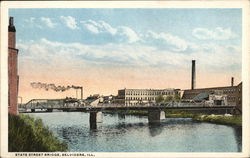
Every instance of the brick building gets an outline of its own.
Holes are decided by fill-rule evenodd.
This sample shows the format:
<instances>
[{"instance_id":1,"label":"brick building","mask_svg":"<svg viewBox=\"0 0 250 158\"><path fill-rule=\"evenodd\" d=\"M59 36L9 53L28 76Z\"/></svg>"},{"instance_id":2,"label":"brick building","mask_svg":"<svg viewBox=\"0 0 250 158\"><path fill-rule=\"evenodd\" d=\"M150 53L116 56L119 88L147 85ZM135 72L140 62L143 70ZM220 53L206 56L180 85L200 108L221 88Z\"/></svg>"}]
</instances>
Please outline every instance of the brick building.
<instances>
[{"instance_id":1,"label":"brick building","mask_svg":"<svg viewBox=\"0 0 250 158\"><path fill-rule=\"evenodd\" d=\"M14 115L18 114L17 100L18 98L18 86L19 80L17 64L18 53L18 49L16 49L16 30L14 25L14 21L13 17L11 17L9 18L8 35L8 110L10 114L14 114Z\"/></svg>"},{"instance_id":2,"label":"brick building","mask_svg":"<svg viewBox=\"0 0 250 158\"><path fill-rule=\"evenodd\" d=\"M220 87L204 88L194 89L184 90L184 92L182 98L182 99L187 100L191 100L196 96L199 94L203 93L207 93L212 92L218 90L222 91L222 95L223 94L227 96L227 101L229 105L236 105L236 109L235 113L241 113L242 111L242 81L241 83L235 86L233 84L230 86Z\"/></svg>"},{"instance_id":3,"label":"brick building","mask_svg":"<svg viewBox=\"0 0 250 158\"><path fill-rule=\"evenodd\" d=\"M200 94L205 93L206 93L210 94L215 92L216 91L221 91L222 93L222 95L226 95L227 104L236 106L236 108L234 112L233 113L237 114L241 114L242 112L242 82L235 86L234 85L234 79L232 76L231 81L231 86L218 87L206 88L201 88L197 89L195 88L196 76L196 72L195 60L192 60L192 71L191 76L192 74L191 81L191 89L185 90L182 91L181 98L184 100L192 100L197 96Z\"/></svg>"}]
</instances>

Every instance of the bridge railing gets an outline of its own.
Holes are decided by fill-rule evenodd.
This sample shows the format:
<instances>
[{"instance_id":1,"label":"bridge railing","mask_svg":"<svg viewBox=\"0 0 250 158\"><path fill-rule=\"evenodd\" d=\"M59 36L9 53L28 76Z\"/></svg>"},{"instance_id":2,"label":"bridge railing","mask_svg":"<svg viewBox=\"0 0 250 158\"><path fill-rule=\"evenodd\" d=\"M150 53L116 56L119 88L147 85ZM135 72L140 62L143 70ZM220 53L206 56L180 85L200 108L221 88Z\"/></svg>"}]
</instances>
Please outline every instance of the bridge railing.
<instances>
[{"instance_id":1,"label":"bridge railing","mask_svg":"<svg viewBox=\"0 0 250 158\"><path fill-rule=\"evenodd\" d=\"M59 108L89 108L96 108L117 107L117 108L122 107L167 107L192 107L209 107L222 106L220 107L227 106L236 106L234 105L215 105L211 103L199 102L175 102L155 103L140 104L134 105L119 104L111 103L100 103L96 105L91 105L87 103L83 102L84 103L77 102L69 103L65 103L63 99L32 99L27 103L21 106L24 106L20 108L29 109L36 109Z\"/></svg>"},{"instance_id":2,"label":"bridge railing","mask_svg":"<svg viewBox=\"0 0 250 158\"><path fill-rule=\"evenodd\" d=\"M91 107L104 107L102 108L109 107L226 107L230 106L234 107L236 105L228 105L224 104L220 105L216 105L212 103L198 102L199 103L195 102L168 102L166 103L159 103L143 104L132 105L118 104L109 104L101 103L95 106L88 106Z\"/></svg>"}]
</instances>

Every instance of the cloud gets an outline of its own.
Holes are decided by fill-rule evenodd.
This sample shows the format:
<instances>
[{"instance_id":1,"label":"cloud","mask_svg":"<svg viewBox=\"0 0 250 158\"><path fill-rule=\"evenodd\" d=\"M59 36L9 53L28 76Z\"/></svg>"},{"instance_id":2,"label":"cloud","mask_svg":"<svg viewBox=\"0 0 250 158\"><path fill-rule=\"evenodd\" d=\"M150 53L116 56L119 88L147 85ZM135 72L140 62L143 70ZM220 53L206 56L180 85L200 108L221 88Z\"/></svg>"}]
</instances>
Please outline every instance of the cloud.
<instances>
[{"instance_id":1,"label":"cloud","mask_svg":"<svg viewBox=\"0 0 250 158\"><path fill-rule=\"evenodd\" d=\"M107 23L103 21L99 21L99 24L109 33L113 35L115 35L117 33L117 29L113 28L112 26Z\"/></svg>"},{"instance_id":2,"label":"cloud","mask_svg":"<svg viewBox=\"0 0 250 158\"><path fill-rule=\"evenodd\" d=\"M112 27L112 26L105 22L100 20L100 21L97 22L93 20L89 19L90 20L82 21L80 22L84 24L82 25L88 30L91 32L96 34L101 33L108 33L112 35L115 35L117 31L118 30Z\"/></svg>"},{"instance_id":3,"label":"cloud","mask_svg":"<svg viewBox=\"0 0 250 158\"><path fill-rule=\"evenodd\" d=\"M39 19L44 23L50 28L54 28L57 24L53 22L52 21L50 18L42 17Z\"/></svg>"},{"instance_id":4,"label":"cloud","mask_svg":"<svg viewBox=\"0 0 250 158\"><path fill-rule=\"evenodd\" d=\"M84 24L87 29L91 32L95 34L98 34L99 33L99 29L96 27L90 24Z\"/></svg>"},{"instance_id":5,"label":"cloud","mask_svg":"<svg viewBox=\"0 0 250 158\"><path fill-rule=\"evenodd\" d=\"M100 20L101 21L87 20L85 21L81 21L85 29L86 29L92 33L97 34L106 34L110 35L114 38L116 38L122 42L124 38L128 43L133 43L139 41L140 39L136 32L129 27L125 26L112 27L112 26L104 21Z\"/></svg>"},{"instance_id":6,"label":"cloud","mask_svg":"<svg viewBox=\"0 0 250 158\"><path fill-rule=\"evenodd\" d=\"M187 69L186 65L189 64L192 59L196 59L200 63L200 67L205 67L212 70L221 72L225 71L230 71L232 66L238 65L236 66L241 69L241 48L234 45L223 45L209 44L201 46L211 51L208 52L199 50L191 53L176 53L172 51L163 50L159 50L152 46L138 44L134 45L129 44L117 44L95 45L86 45L79 43L64 43L52 41L44 38L40 40L28 44L20 43L16 46L22 52L19 59L24 63L27 61L34 61L34 66L50 66L55 67L62 66L70 68L74 67L75 68L82 69L86 64L100 66L100 65L109 66L137 67L157 67L160 69L164 68L175 69Z\"/></svg>"},{"instance_id":7,"label":"cloud","mask_svg":"<svg viewBox=\"0 0 250 158\"><path fill-rule=\"evenodd\" d=\"M36 20L35 19L34 17L30 17L30 18L23 20L28 23L32 23Z\"/></svg>"},{"instance_id":8,"label":"cloud","mask_svg":"<svg viewBox=\"0 0 250 158\"><path fill-rule=\"evenodd\" d=\"M74 18L71 16L60 16L61 19L67 27L73 30L78 29L79 29L79 26L78 28L77 23L75 19L76 18Z\"/></svg>"},{"instance_id":9,"label":"cloud","mask_svg":"<svg viewBox=\"0 0 250 158\"><path fill-rule=\"evenodd\" d=\"M24 20L25 23L22 24L22 27L27 28L27 27L31 28L35 27L40 29L44 29L43 28L39 22L38 21L39 19L32 17L25 19Z\"/></svg>"},{"instance_id":10,"label":"cloud","mask_svg":"<svg viewBox=\"0 0 250 158\"><path fill-rule=\"evenodd\" d=\"M119 31L120 35L125 35L128 39L128 43L133 43L140 40L140 39L136 32L130 28L125 26L121 26L120 28L119 26Z\"/></svg>"},{"instance_id":11,"label":"cloud","mask_svg":"<svg viewBox=\"0 0 250 158\"><path fill-rule=\"evenodd\" d=\"M224 29L220 27L215 28L214 30L210 30L206 28L195 28L192 33L194 37L198 38L196 39L206 40L210 39L217 40L227 40L233 38L237 36L236 34L232 32L230 28Z\"/></svg>"},{"instance_id":12,"label":"cloud","mask_svg":"<svg viewBox=\"0 0 250 158\"><path fill-rule=\"evenodd\" d=\"M187 41L177 36L173 35L172 34L163 32L159 33L154 32L150 30L150 31L147 32L144 37L145 37L146 40L143 41L150 42L159 41L163 42L163 45L168 45L170 48L170 50L179 52L180 51L185 51L189 48L195 50L199 49L199 46L194 43L190 42Z\"/></svg>"}]
</instances>

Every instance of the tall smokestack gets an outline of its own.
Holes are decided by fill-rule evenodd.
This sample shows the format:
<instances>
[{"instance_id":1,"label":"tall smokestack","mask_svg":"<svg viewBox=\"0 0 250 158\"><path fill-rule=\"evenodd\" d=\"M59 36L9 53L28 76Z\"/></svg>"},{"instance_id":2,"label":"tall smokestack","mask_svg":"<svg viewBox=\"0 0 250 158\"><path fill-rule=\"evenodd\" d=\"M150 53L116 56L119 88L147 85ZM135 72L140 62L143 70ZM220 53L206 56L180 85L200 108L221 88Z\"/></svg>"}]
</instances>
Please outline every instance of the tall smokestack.
<instances>
[{"instance_id":1,"label":"tall smokestack","mask_svg":"<svg viewBox=\"0 0 250 158\"><path fill-rule=\"evenodd\" d=\"M81 101L83 98L83 87L79 88L81 89Z\"/></svg>"},{"instance_id":2,"label":"tall smokestack","mask_svg":"<svg viewBox=\"0 0 250 158\"><path fill-rule=\"evenodd\" d=\"M195 60L192 60L192 74L191 85L191 89L195 89L196 83L196 75L195 64Z\"/></svg>"},{"instance_id":3,"label":"tall smokestack","mask_svg":"<svg viewBox=\"0 0 250 158\"><path fill-rule=\"evenodd\" d=\"M16 30L14 24L14 18L12 17L9 18L8 33L8 38L9 36L8 43L8 47L13 48L15 48L16 44Z\"/></svg>"},{"instance_id":4,"label":"tall smokestack","mask_svg":"<svg viewBox=\"0 0 250 158\"><path fill-rule=\"evenodd\" d=\"M16 32L16 30L14 24L14 18L12 17L9 18L9 22L8 31L11 32Z\"/></svg>"},{"instance_id":5,"label":"tall smokestack","mask_svg":"<svg viewBox=\"0 0 250 158\"><path fill-rule=\"evenodd\" d=\"M234 86L234 77L232 77L231 80L231 86Z\"/></svg>"}]
</instances>

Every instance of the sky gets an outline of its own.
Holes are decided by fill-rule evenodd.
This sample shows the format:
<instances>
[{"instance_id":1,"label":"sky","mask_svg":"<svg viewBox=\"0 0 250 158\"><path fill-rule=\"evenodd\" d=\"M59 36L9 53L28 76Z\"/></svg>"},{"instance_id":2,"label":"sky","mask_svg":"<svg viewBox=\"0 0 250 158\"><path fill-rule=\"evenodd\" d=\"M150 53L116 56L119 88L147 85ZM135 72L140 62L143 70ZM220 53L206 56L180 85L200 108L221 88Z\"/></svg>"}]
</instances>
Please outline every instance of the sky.
<instances>
[{"instance_id":1,"label":"sky","mask_svg":"<svg viewBox=\"0 0 250 158\"><path fill-rule=\"evenodd\" d=\"M84 87L83 97L93 94L110 95L117 95L118 89L131 88L163 89L170 88L191 89L191 60L196 60L196 88L230 86L231 77L235 77L235 84L241 83L242 53L242 9L179 9L167 8L161 9L157 8L151 9L102 8L80 9L9 9L9 16L13 16L16 29L16 46L19 50L18 59L18 69L20 78L19 89L19 95L26 102L33 98L50 98L79 97L79 92L73 89L63 92L57 92L50 90L35 89L31 87L30 82L52 83L64 86L75 85Z\"/></svg>"}]
</instances>

